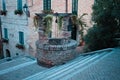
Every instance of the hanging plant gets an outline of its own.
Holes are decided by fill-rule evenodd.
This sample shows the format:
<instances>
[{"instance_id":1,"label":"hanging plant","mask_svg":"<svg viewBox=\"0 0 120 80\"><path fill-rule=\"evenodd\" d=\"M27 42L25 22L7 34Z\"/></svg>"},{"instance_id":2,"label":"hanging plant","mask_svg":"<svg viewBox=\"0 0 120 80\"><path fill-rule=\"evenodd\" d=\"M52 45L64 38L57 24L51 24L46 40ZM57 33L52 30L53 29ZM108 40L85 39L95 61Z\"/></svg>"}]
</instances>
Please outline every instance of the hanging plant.
<instances>
[{"instance_id":1,"label":"hanging plant","mask_svg":"<svg viewBox=\"0 0 120 80\"><path fill-rule=\"evenodd\" d=\"M53 17L52 15L48 15L44 17L43 20L43 24L45 29L44 30L46 35L50 34L48 33L51 32L52 23Z\"/></svg>"},{"instance_id":2,"label":"hanging plant","mask_svg":"<svg viewBox=\"0 0 120 80\"><path fill-rule=\"evenodd\" d=\"M59 30L61 30L63 21L63 16L59 16L58 19L58 24Z\"/></svg>"},{"instance_id":3,"label":"hanging plant","mask_svg":"<svg viewBox=\"0 0 120 80\"><path fill-rule=\"evenodd\" d=\"M39 16L34 16L33 21L35 27L38 28L39 24Z\"/></svg>"}]
</instances>

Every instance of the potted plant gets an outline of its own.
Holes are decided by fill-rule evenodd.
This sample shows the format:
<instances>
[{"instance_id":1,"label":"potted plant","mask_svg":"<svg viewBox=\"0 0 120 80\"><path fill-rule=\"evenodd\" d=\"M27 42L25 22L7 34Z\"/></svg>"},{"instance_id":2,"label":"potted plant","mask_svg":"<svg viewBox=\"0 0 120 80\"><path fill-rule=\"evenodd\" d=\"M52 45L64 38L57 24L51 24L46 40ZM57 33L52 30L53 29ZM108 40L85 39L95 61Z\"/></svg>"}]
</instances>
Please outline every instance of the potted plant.
<instances>
[{"instance_id":1,"label":"potted plant","mask_svg":"<svg viewBox=\"0 0 120 80\"><path fill-rule=\"evenodd\" d=\"M21 10L15 10L14 13L16 16L17 14L22 15L23 13L23 11Z\"/></svg>"},{"instance_id":2,"label":"potted plant","mask_svg":"<svg viewBox=\"0 0 120 80\"><path fill-rule=\"evenodd\" d=\"M0 13L0 15L2 15L6 16L7 12L6 10L1 10Z\"/></svg>"},{"instance_id":3,"label":"potted plant","mask_svg":"<svg viewBox=\"0 0 120 80\"><path fill-rule=\"evenodd\" d=\"M16 47L19 49L25 49L25 46L22 44L16 44Z\"/></svg>"},{"instance_id":4,"label":"potted plant","mask_svg":"<svg viewBox=\"0 0 120 80\"><path fill-rule=\"evenodd\" d=\"M9 43L9 40L4 38L2 38L2 42L5 43Z\"/></svg>"}]
</instances>

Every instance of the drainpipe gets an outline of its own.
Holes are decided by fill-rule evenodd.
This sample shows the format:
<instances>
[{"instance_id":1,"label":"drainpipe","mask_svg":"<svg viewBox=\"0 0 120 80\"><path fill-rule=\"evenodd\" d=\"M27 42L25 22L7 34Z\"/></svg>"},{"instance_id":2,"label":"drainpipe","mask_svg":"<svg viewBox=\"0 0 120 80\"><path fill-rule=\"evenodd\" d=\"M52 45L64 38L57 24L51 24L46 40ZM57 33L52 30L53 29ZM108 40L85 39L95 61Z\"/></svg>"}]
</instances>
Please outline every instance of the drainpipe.
<instances>
[{"instance_id":1,"label":"drainpipe","mask_svg":"<svg viewBox=\"0 0 120 80\"><path fill-rule=\"evenodd\" d=\"M0 17L0 38L1 42L2 42L2 27L1 24L2 26L1 15ZM2 43L1 43L1 47L0 58L4 58L3 51L3 43Z\"/></svg>"},{"instance_id":2,"label":"drainpipe","mask_svg":"<svg viewBox=\"0 0 120 80\"><path fill-rule=\"evenodd\" d=\"M68 0L66 0L66 13L68 13Z\"/></svg>"}]
</instances>

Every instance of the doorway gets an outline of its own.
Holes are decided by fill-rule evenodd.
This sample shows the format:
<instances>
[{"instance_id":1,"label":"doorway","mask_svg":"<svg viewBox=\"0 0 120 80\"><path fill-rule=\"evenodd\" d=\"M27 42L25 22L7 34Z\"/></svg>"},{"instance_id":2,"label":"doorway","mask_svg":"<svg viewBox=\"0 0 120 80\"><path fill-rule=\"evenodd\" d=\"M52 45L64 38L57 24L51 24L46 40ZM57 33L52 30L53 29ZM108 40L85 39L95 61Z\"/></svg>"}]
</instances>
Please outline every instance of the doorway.
<instances>
[{"instance_id":1,"label":"doorway","mask_svg":"<svg viewBox=\"0 0 120 80\"><path fill-rule=\"evenodd\" d=\"M6 57L11 57L10 51L7 49L6 50Z\"/></svg>"},{"instance_id":2,"label":"doorway","mask_svg":"<svg viewBox=\"0 0 120 80\"><path fill-rule=\"evenodd\" d=\"M71 35L71 39L76 40L77 34L77 28L78 27L74 26L73 25Z\"/></svg>"}]
</instances>

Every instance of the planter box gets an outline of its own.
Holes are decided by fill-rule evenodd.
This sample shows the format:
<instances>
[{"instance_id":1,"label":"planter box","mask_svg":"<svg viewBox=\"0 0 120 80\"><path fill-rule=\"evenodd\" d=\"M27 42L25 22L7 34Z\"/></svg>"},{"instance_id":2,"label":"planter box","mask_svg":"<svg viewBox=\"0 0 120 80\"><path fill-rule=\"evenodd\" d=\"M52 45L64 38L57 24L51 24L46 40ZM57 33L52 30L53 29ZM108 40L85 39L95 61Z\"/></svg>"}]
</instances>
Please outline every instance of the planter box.
<instances>
[{"instance_id":1,"label":"planter box","mask_svg":"<svg viewBox=\"0 0 120 80\"><path fill-rule=\"evenodd\" d=\"M22 44L16 44L16 47L19 49L25 49L25 46Z\"/></svg>"},{"instance_id":2,"label":"planter box","mask_svg":"<svg viewBox=\"0 0 120 80\"><path fill-rule=\"evenodd\" d=\"M0 15L2 15L6 16L7 15L7 11L5 10L6 11L2 10L0 11Z\"/></svg>"},{"instance_id":3,"label":"planter box","mask_svg":"<svg viewBox=\"0 0 120 80\"><path fill-rule=\"evenodd\" d=\"M3 43L9 43L9 40L4 38L2 40Z\"/></svg>"},{"instance_id":4,"label":"planter box","mask_svg":"<svg viewBox=\"0 0 120 80\"><path fill-rule=\"evenodd\" d=\"M17 14L22 15L23 13L23 11L21 10L15 10L14 13L16 16Z\"/></svg>"}]
</instances>

